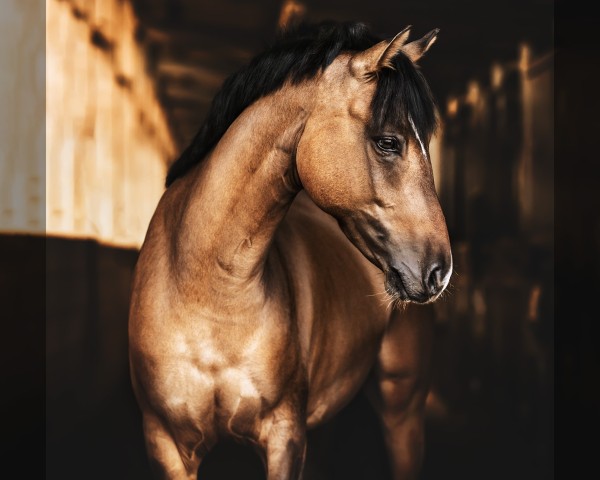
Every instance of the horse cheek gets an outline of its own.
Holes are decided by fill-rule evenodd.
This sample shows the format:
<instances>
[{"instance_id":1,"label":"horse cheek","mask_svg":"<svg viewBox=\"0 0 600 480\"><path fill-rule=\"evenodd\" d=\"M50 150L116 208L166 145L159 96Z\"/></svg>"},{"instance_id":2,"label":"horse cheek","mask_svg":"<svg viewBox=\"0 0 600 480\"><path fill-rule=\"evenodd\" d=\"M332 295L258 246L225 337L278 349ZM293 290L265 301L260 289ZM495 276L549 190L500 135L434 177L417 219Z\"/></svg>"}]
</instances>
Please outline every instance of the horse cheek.
<instances>
[{"instance_id":1,"label":"horse cheek","mask_svg":"<svg viewBox=\"0 0 600 480\"><path fill-rule=\"evenodd\" d=\"M327 150L319 140L319 135L314 132L304 130L305 132L298 146L296 163L297 163L298 174L303 187L315 203L322 209L327 210L332 204L331 186L326 179L330 177L331 163L329 159Z\"/></svg>"},{"instance_id":2,"label":"horse cheek","mask_svg":"<svg viewBox=\"0 0 600 480\"><path fill-rule=\"evenodd\" d=\"M344 210L349 200L349 194L353 187L352 182L348 180L348 175L346 169L347 158L343 152L348 149L342 149L333 138L322 130L308 136L306 131L298 146L297 155L297 163L298 173L303 187L314 202L323 210L334 215ZM327 136L327 141L323 141L323 136Z\"/></svg>"}]
</instances>

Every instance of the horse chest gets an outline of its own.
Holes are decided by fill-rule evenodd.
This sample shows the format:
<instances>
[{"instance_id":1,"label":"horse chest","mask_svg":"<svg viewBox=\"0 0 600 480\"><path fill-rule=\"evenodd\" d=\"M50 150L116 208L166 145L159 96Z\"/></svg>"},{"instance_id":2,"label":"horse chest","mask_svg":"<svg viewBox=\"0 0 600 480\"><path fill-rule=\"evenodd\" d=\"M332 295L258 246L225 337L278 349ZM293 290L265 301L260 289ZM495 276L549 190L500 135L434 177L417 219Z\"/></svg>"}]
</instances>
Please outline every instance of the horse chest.
<instances>
[{"instance_id":1,"label":"horse chest","mask_svg":"<svg viewBox=\"0 0 600 480\"><path fill-rule=\"evenodd\" d=\"M186 424L195 430L199 430L207 437L233 436L239 438L252 439L257 437L260 430L260 420L276 403L280 397L283 386L284 374L279 367L282 351L285 347L285 332L263 331L264 327L251 329L251 333L244 329L220 329L218 334L212 326L204 326L193 333L185 332L172 336L171 361L161 360L163 374L159 376L160 384L156 386L162 393L162 401L168 413L177 424Z\"/></svg>"}]
</instances>

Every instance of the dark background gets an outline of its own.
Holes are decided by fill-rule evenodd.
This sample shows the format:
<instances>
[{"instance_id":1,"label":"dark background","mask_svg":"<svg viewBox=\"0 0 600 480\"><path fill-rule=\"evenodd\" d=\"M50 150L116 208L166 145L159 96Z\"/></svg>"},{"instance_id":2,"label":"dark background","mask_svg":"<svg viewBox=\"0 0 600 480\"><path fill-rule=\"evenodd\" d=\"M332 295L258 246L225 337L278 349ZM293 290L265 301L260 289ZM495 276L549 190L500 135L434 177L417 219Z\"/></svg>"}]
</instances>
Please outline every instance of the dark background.
<instances>
[{"instance_id":1,"label":"dark background","mask_svg":"<svg viewBox=\"0 0 600 480\"><path fill-rule=\"evenodd\" d=\"M593 35L594 20L559 2L554 35L551 1L507 2L493 6L487 2L406 2L384 6L375 2L328 2L328 10L307 1L308 19L361 19L389 37L410 22L416 35L440 26L440 39L421 65L443 110L447 95L461 95L470 79L488 80L490 63L516 59L519 42L528 41L537 53L549 52L556 40L555 77L556 186L556 233L535 241L508 217L499 223L486 201L455 206L449 222L460 279L453 278L453 293L437 305L434 393L441 402L428 409L426 458L422 478L554 478L554 388L557 383L561 450L576 450L577 460L558 462L574 477L593 459L595 447L579 440L580 427L597 428L598 360L596 314L593 300L598 288L600 225L595 214L594 135L599 125L594 115L599 68ZM0 235L0 294L6 308L7 333L2 351L3 377L7 394L3 399L7 444L3 451L7 459L28 465L33 479L45 473L48 478L148 478L139 414L129 387L126 330L129 283L137 252L80 240ZM190 50L235 43L257 52L274 32L280 6L278 2L257 2L255 18L235 19L235 1L215 7L203 2L168 2L155 0L137 8L147 28L172 32L155 45L149 41L148 54L158 65L165 54L163 43L184 34L199 36L195 42L186 37ZM386 478L385 455L375 419L361 394L331 424L311 434L308 469L320 470L326 478ZM230 444L216 448L201 468L206 478L262 478L261 466L252 453ZM182 146L201 118L207 102L174 107L165 86L163 101ZM46 466L36 467L30 457L40 455L44 410L40 403L44 372L41 320L46 317ZM535 323L527 321L529 296L533 285L542 286ZM477 334L481 319L472 294L478 289L486 304L484 335ZM229 58L227 66L214 62L225 76L240 66ZM210 100L210 88L183 79L187 89L200 88ZM167 55L186 56L186 47L169 47ZM458 131L458 141L474 137ZM554 316L562 319L555 330ZM162 77L159 82L181 81ZM557 336L555 364L554 332Z\"/></svg>"},{"instance_id":2,"label":"dark background","mask_svg":"<svg viewBox=\"0 0 600 480\"><path fill-rule=\"evenodd\" d=\"M553 2L549 0L508 0L501 2L469 0L406 0L398 1L376 0L367 1L355 0L303 0L306 21L315 22L326 20L365 22L382 38L390 38L408 25L412 25L412 38L418 38L434 28L441 28L435 48L419 62L438 100L443 106L448 95L464 93L468 80L488 80L491 63L515 61L520 43L526 42L538 53L547 53L553 46ZM283 0L257 0L250 2L227 0L216 2L188 0L133 0L143 26L138 37L146 45L150 61L149 70L155 76L176 137L184 147L202 120L214 93L224 78L235 71L274 39Z\"/></svg>"}]
</instances>

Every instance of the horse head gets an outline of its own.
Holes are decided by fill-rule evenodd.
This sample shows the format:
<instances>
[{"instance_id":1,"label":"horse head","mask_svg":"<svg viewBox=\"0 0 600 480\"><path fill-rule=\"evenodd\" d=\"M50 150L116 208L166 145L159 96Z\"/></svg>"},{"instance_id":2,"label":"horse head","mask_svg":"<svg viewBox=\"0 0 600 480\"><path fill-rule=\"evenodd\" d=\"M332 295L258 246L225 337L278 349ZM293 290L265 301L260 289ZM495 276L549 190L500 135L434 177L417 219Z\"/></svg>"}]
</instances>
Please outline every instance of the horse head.
<instances>
[{"instance_id":1,"label":"horse head","mask_svg":"<svg viewBox=\"0 0 600 480\"><path fill-rule=\"evenodd\" d=\"M452 256L446 224L435 189L428 145L436 126L436 109L429 87L415 63L435 41L438 30L434 30L418 40L408 43L409 27L391 39L383 41L364 51L343 53L319 77L315 108L310 112L296 154L296 168L303 187L319 207L336 218L343 232L364 256L384 272L386 291L396 300L427 303L436 299L447 286L452 270Z\"/></svg>"}]
</instances>

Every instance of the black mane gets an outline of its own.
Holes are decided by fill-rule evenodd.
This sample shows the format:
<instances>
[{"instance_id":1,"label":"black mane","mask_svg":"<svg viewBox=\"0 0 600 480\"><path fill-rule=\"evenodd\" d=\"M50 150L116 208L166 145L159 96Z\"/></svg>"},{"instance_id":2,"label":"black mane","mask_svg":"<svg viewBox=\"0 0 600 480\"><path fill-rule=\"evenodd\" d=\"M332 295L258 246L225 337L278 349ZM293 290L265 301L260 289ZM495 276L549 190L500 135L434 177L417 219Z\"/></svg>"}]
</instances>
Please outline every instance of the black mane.
<instances>
[{"instance_id":1,"label":"black mane","mask_svg":"<svg viewBox=\"0 0 600 480\"><path fill-rule=\"evenodd\" d=\"M207 116L199 131L184 152L169 168L166 181L167 187L201 161L218 142L235 119L254 101L277 90L289 79L294 84L315 76L329 65L342 51L363 51L381 41L363 23L350 23L324 22L316 25L301 25L292 30L282 32L270 48L253 59L250 64L228 78L214 98ZM432 94L423 76L406 56L400 53L394 59L395 70L387 69L379 73L377 90L372 101L373 117L373 127L377 129L388 123L401 125L407 128L407 114L411 116L421 138L429 139L436 127L435 104Z\"/></svg>"}]
</instances>

